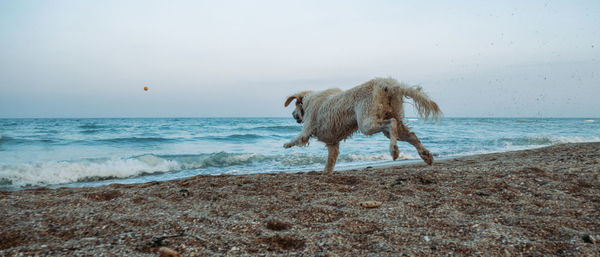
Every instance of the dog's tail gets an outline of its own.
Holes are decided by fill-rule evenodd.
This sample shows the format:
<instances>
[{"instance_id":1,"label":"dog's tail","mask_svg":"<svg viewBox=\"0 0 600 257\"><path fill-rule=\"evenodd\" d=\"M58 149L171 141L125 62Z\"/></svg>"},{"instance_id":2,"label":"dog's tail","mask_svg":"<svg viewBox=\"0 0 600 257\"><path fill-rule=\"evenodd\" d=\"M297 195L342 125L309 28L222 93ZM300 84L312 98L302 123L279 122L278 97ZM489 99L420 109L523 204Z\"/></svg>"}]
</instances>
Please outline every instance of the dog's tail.
<instances>
[{"instance_id":1,"label":"dog's tail","mask_svg":"<svg viewBox=\"0 0 600 257\"><path fill-rule=\"evenodd\" d=\"M420 117L426 120L431 116L435 121L442 117L442 112L437 104L432 100L431 100L427 94L423 92L421 86L409 86L396 80L392 78L377 78L372 81L375 83L375 86L380 88L386 93L390 88L393 95L400 99L399 104L403 103L403 98L411 98L418 113Z\"/></svg>"},{"instance_id":2,"label":"dog's tail","mask_svg":"<svg viewBox=\"0 0 600 257\"><path fill-rule=\"evenodd\" d=\"M424 92L420 86L416 86L410 87L400 84L399 90L402 96L410 98L413 100L415 107L420 117L426 120L431 116L433 120L437 120L441 118L443 114L437 103L430 99L428 95Z\"/></svg>"}]
</instances>

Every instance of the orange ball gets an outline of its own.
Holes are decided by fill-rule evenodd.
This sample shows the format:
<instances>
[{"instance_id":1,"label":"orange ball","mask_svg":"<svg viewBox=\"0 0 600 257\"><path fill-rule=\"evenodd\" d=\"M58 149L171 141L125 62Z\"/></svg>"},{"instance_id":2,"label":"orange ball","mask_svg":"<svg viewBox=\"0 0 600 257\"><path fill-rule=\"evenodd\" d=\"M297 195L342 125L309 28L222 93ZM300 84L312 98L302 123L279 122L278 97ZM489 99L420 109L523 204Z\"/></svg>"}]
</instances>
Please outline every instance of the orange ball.
<instances>
[{"instance_id":1,"label":"orange ball","mask_svg":"<svg viewBox=\"0 0 600 257\"><path fill-rule=\"evenodd\" d=\"M144 88L145 91L148 91L148 87L146 85Z\"/></svg>"}]
</instances>

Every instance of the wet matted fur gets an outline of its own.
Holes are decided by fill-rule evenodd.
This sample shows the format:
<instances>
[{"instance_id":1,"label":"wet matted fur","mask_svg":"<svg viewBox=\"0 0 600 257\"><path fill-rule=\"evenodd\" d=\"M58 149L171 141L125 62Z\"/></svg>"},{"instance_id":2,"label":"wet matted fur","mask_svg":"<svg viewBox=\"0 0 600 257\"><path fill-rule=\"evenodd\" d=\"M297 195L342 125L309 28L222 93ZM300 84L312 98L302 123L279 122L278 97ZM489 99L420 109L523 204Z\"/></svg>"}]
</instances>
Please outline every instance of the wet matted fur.
<instances>
[{"instance_id":1,"label":"wet matted fur","mask_svg":"<svg viewBox=\"0 0 600 257\"><path fill-rule=\"evenodd\" d=\"M329 89L322 91L305 91L289 96L285 102L286 108L292 101L296 100L296 108L292 114L298 123L304 123L302 131L297 137L284 145L285 148L307 145L311 136L315 137L326 144L328 149L328 160L323 173L332 174L339 152L339 142L345 139L358 130L366 135L372 135L382 131L390 140L389 149L393 160L397 159L399 155L397 140L406 141L414 146L423 160L430 165L433 163L433 156L421 143L414 133L403 124L404 112L403 106L404 98L412 98L420 117L427 119L431 116L435 119L441 117L442 113L438 105L423 92L420 87L410 87L391 78L375 78L363 84L345 91L338 89Z\"/></svg>"}]
</instances>

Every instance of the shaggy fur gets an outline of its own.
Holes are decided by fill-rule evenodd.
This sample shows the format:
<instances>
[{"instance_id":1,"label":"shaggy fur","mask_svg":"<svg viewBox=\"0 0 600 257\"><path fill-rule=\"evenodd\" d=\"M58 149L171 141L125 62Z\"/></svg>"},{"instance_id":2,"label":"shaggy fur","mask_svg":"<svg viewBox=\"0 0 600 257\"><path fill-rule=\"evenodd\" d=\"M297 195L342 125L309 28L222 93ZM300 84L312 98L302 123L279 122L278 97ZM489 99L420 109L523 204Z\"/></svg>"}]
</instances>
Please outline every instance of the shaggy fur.
<instances>
[{"instance_id":1,"label":"shaggy fur","mask_svg":"<svg viewBox=\"0 0 600 257\"><path fill-rule=\"evenodd\" d=\"M436 119L442 116L440 108L418 87L410 87L391 78L376 78L363 84L345 91L338 89L330 89L316 92L306 91L289 96L285 102L286 108L292 101L296 100L296 108L293 112L293 116L298 123L304 123L302 132L294 139L284 145L285 148L307 145L312 135L327 145L329 155L324 174L332 174L339 152L339 142L350 136L358 130L366 135L372 135L382 131L390 140L389 150L393 160L398 159L399 153L396 140L405 141L415 146L421 158L430 165L433 163L433 156L421 143L414 133L410 131L403 123L404 113L403 106L404 98L411 98L420 116L425 119L432 117Z\"/></svg>"}]
</instances>

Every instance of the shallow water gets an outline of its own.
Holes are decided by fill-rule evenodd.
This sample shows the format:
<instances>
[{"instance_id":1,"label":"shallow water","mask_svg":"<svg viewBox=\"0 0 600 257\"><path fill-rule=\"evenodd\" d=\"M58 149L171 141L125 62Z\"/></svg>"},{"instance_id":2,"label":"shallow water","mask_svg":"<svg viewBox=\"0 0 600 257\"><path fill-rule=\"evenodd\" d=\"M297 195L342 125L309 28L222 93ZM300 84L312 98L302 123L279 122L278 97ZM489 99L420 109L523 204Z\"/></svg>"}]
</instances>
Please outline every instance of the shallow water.
<instances>
[{"instance_id":1,"label":"shallow water","mask_svg":"<svg viewBox=\"0 0 600 257\"><path fill-rule=\"evenodd\" d=\"M199 174L244 174L260 172L290 172L322 169L326 161L327 151L323 144L313 139L308 147L285 149L281 146L298 134L302 127L291 118L162 118L144 119L127 118L123 119L0 119L0 188L13 189L34 186L94 186L112 183L132 183L183 178ZM405 121L417 135L425 146L439 158L533 148L562 143L600 141L600 120L589 118L556 119L496 118L446 118L440 122L427 122L414 118L410 118ZM337 169L361 166L392 164L388 151L388 140L381 133L368 138L361 134L356 134L351 138L341 143L340 154ZM401 162L408 160L420 160L416 151L409 143L399 142Z\"/></svg>"}]
</instances>

